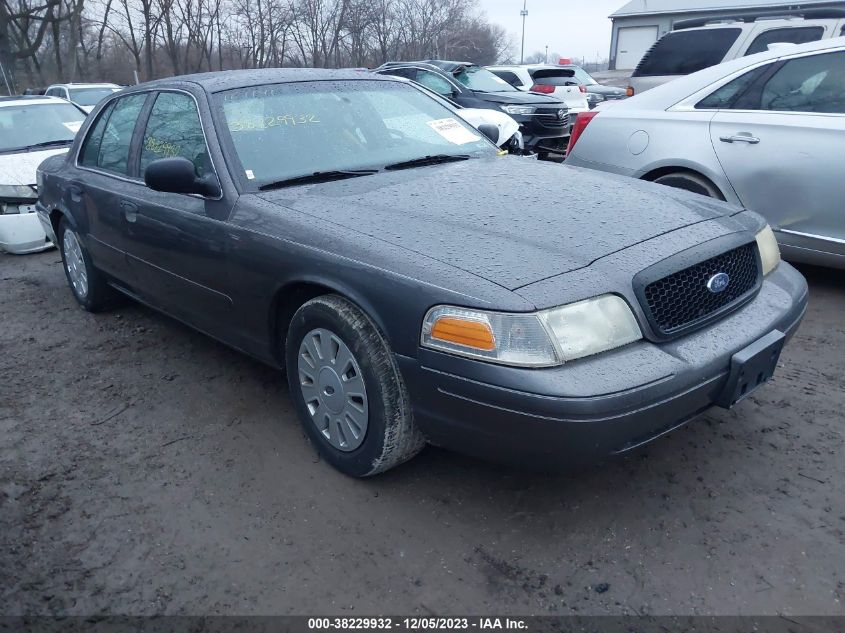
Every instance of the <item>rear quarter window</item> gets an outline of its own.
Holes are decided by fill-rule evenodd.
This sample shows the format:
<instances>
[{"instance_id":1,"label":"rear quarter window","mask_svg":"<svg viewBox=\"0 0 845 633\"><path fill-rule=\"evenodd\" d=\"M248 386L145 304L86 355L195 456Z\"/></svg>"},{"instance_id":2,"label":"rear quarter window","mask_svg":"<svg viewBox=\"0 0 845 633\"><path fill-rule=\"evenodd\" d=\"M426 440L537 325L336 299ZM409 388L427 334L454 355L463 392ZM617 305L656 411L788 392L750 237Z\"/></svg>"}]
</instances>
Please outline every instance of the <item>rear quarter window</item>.
<instances>
[{"instance_id":1,"label":"rear quarter window","mask_svg":"<svg viewBox=\"0 0 845 633\"><path fill-rule=\"evenodd\" d=\"M721 63L743 30L739 28L713 28L709 29L673 31L664 36L647 52L634 72L633 76L687 75Z\"/></svg>"},{"instance_id":2,"label":"rear quarter window","mask_svg":"<svg viewBox=\"0 0 845 633\"><path fill-rule=\"evenodd\" d=\"M824 27L820 26L814 26L812 27L797 27L770 29L758 35L752 42L745 54L745 56L767 51L770 44L779 43L789 43L798 44L811 42L820 40L824 35Z\"/></svg>"}]
</instances>

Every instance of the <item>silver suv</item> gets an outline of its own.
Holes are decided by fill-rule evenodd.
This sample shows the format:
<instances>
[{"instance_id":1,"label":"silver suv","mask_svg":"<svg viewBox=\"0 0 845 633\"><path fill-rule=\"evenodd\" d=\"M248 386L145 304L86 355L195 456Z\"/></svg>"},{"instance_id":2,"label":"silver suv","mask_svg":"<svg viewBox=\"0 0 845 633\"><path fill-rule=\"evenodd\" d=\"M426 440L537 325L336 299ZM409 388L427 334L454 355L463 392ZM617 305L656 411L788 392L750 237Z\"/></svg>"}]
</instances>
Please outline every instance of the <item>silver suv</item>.
<instances>
[{"instance_id":1,"label":"silver suv","mask_svg":"<svg viewBox=\"0 0 845 633\"><path fill-rule=\"evenodd\" d=\"M680 76L687 75L718 64L787 44L801 44L845 35L845 8L827 8L823 9L806 9L792 15L781 12L778 16L740 15L724 20L693 19L676 22L672 30L654 44L644 56L631 76L628 95L638 94Z\"/></svg>"}]
</instances>

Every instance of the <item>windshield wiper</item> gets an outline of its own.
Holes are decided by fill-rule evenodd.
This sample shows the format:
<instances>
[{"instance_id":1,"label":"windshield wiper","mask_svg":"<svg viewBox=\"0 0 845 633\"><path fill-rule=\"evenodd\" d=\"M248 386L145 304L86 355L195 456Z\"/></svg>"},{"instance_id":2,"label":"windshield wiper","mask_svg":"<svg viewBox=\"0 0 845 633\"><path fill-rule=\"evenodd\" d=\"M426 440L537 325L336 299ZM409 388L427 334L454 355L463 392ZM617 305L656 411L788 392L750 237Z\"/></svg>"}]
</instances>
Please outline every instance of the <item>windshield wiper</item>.
<instances>
[{"instance_id":1,"label":"windshield wiper","mask_svg":"<svg viewBox=\"0 0 845 633\"><path fill-rule=\"evenodd\" d=\"M422 166L461 161L470 159L471 155L462 154L458 155L450 154L437 154L392 164L386 166L385 170L398 170Z\"/></svg>"},{"instance_id":2,"label":"windshield wiper","mask_svg":"<svg viewBox=\"0 0 845 633\"><path fill-rule=\"evenodd\" d=\"M319 183L371 175L379 171L371 168L365 170L344 170L322 171L272 182L260 186L259 189L263 191L273 189L281 188L303 184Z\"/></svg>"},{"instance_id":3,"label":"windshield wiper","mask_svg":"<svg viewBox=\"0 0 845 633\"><path fill-rule=\"evenodd\" d=\"M7 153L22 152L47 147L58 145L69 145L74 141L71 139L69 140L58 140L46 141L28 145L18 147L1 149L0 152Z\"/></svg>"}]
</instances>

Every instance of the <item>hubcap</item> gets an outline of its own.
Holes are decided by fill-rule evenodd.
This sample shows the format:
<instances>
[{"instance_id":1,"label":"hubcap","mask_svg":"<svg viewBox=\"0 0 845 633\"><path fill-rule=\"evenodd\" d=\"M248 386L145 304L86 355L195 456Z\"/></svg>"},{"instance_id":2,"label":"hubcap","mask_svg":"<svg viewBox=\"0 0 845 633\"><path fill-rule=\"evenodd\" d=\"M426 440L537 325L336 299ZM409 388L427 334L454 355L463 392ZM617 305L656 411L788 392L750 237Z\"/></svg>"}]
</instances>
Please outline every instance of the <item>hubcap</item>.
<instances>
[{"instance_id":1,"label":"hubcap","mask_svg":"<svg viewBox=\"0 0 845 633\"><path fill-rule=\"evenodd\" d=\"M346 452L352 451L359 447L364 440L368 424L368 409L366 389L359 364L348 346L335 334L323 327L309 331L301 343L298 358L298 369L300 389L312 421L319 431L334 448Z\"/></svg>"},{"instance_id":2,"label":"hubcap","mask_svg":"<svg viewBox=\"0 0 845 633\"><path fill-rule=\"evenodd\" d=\"M63 239L63 249L65 257L65 266L73 289L77 296L83 299L87 296L88 288L88 280L87 271L82 253L81 247L75 234L71 229L65 231Z\"/></svg>"}]
</instances>

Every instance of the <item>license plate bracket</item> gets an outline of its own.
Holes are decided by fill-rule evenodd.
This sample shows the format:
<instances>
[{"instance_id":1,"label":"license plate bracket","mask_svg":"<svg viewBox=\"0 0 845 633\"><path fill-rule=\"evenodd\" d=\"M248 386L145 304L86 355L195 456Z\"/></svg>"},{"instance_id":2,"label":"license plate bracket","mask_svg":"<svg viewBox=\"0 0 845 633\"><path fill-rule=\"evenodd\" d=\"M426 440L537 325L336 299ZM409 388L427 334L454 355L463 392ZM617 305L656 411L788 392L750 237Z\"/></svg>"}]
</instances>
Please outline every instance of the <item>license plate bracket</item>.
<instances>
[{"instance_id":1,"label":"license plate bracket","mask_svg":"<svg viewBox=\"0 0 845 633\"><path fill-rule=\"evenodd\" d=\"M729 409L750 395L758 388L772 378L777 366L786 338L782 332L775 330L768 334L732 356L729 376L726 384L716 401L717 405Z\"/></svg>"}]
</instances>

